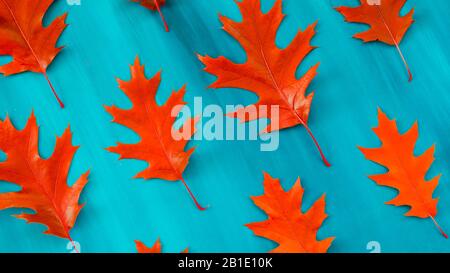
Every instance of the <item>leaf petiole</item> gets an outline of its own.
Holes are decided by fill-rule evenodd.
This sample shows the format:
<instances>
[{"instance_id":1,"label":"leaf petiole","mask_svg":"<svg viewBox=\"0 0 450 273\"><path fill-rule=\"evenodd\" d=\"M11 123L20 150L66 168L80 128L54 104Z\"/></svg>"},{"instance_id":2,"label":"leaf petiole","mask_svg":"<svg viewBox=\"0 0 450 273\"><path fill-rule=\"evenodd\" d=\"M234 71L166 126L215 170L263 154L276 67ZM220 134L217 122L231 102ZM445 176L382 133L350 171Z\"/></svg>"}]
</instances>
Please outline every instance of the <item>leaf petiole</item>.
<instances>
[{"instance_id":1,"label":"leaf petiole","mask_svg":"<svg viewBox=\"0 0 450 273\"><path fill-rule=\"evenodd\" d=\"M160 8L160 6L158 2L158 0L154 0L155 5L157 10L160 15L162 21L164 25L166 32L169 32L169 29L168 24Z\"/></svg>"}]
</instances>

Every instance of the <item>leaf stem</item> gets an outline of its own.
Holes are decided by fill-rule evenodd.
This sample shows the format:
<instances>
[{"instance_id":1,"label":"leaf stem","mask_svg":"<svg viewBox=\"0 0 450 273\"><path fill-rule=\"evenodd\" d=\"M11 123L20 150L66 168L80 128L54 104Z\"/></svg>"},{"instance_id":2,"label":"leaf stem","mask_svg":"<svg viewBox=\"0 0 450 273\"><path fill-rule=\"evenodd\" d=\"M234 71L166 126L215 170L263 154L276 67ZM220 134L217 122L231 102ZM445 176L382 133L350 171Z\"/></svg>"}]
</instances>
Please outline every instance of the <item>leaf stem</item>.
<instances>
[{"instance_id":1,"label":"leaf stem","mask_svg":"<svg viewBox=\"0 0 450 273\"><path fill-rule=\"evenodd\" d=\"M431 216L429 216L437 228L444 237L446 239L448 239L448 236L440 226L437 222L434 217L430 215Z\"/></svg>"},{"instance_id":2,"label":"leaf stem","mask_svg":"<svg viewBox=\"0 0 450 273\"><path fill-rule=\"evenodd\" d=\"M296 95L295 96L292 105L289 106L293 108L292 109L293 113L295 114L299 121L306 129L308 133L311 137L315 144L326 167L331 167L331 165L325 157L325 156L317 140L310 129L309 128L307 124L297 112L295 105ZM285 94L282 91L276 80L271 68L270 67L266 57L263 49L261 45L260 48L262 57L266 67L267 68L272 81L274 86L284 101L288 104L289 104L289 100Z\"/></svg>"},{"instance_id":3,"label":"leaf stem","mask_svg":"<svg viewBox=\"0 0 450 273\"><path fill-rule=\"evenodd\" d=\"M154 0L154 2L158 12L159 12L161 19L163 22L166 32L169 32L169 29L168 24L160 8L160 6L157 0Z\"/></svg>"},{"instance_id":4,"label":"leaf stem","mask_svg":"<svg viewBox=\"0 0 450 273\"><path fill-rule=\"evenodd\" d=\"M382 13L381 9L377 4L376 7L381 18L393 41L401 58L408 73L409 78L409 82L411 82L413 78L410 68L400 48L398 43L395 38L388 25L383 14Z\"/></svg>"},{"instance_id":5,"label":"leaf stem","mask_svg":"<svg viewBox=\"0 0 450 273\"><path fill-rule=\"evenodd\" d=\"M326 167L331 167L331 165L327 159L326 158L317 140L307 124L303 124L303 125L312 139L316 146L319 152L323 162L324 163Z\"/></svg>"},{"instance_id":6,"label":"leaf stem","mask_svg":"<svg viewBox=\"0 0 450 273\"><path fill-rule=\"evenodd\" d=\"M75 242L74 241L71 237L67 231L68 240L69 239L75 251L75 252L79 254L80 252L76 246Z\"/></svg>"},{"instance_id":7,"label":"leaf stem","mask_svg":"<svg viewBox=\"0 0 450 273\"><path fill-rule=\"evenodd\" d=\"M323 162L327 168L332 166L326 158L317 140L307 124L306 123L301 117L298 113L295 106L295 103L297 95L295 95L293 100L292 107L296 116L300 122L305 128L312 139L319 152Z\"/></svg>"},{"instance_id":8,"label":"leaf stem","mask_svg":"<svg viewBox=\"0 0 450 273\"><path fill-rule=\"evenodd\" d=\"M43 71L43 74L49 85L52 91L52 93L53 93L61 108L64 109L65 107L64 103L62 101L59 97L55 89L48 76L46 71Z\"/></svg>"},{"instance_id":9,"label":"leaf stem","mask_svg":"<svg viewBox=\"0 0 450 273\"><path fill-rule=\"evenodd\" d=\"M201 211L203 211L207 209L205 208L200 205L190 189L183 177L180 178L182 179L180 179L186 188L188 192L195 204L197 208Z\"/></svg>"}]
</instances>

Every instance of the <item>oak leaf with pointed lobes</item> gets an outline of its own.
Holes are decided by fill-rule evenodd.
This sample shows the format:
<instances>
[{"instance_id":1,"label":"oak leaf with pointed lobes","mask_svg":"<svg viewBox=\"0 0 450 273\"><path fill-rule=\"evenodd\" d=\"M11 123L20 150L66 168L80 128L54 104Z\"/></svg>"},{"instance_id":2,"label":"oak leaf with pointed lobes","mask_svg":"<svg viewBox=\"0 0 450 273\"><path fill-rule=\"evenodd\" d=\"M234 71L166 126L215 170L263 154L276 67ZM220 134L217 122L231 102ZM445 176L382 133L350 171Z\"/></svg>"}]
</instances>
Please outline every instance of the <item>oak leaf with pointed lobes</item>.
<instances>
[{"instance_id":1,"label":"oak leaf with pointed lobes","mask_svg":"<svg viewBox=\"0 0 450 273\"><path fill-rule=\"evenodd\" d=\"M162 253L162 247L160 239L158 239L155 244L151 247L147 247L144 243L138 240L135 240L135 242L138 253L145 254L158 254ZM190 250L186 249L181 253L188 253L189 251Z\"/></svg>"},{"instance_id":2,"label":"oak leaf with pointed lobes","mask_svg":"<svg viewBox=\"0 0 450 273\"><path fill-rule=\"evenodd\" d=\"M72 146L72 134L68 128L62 136L56 140L56 144L53 154L47 159L43 159L38 153L38 128L34 114L32 114L25 128L19 132L13 125L8 117L4 121L0 121L0 150L4 152L7 157L6 161L0 163L0 181L21 185L21 190L17 192L0 193L0 210L12 208L29 208L35 213L23 213L14 216L30 223L39 223L48 227L45 233L71 240L70 231L73 227L79 213L83 206L78 203L80 195L88 181L89 171L81 176L72 186L68 186L67 179L71 163L78 147Z\"/></svg>"},{"instance_id":3,"label":"oak leaf with pointed lobes","mask_svg":"<svg viewBox=\"0 0 450 273\"><path fill-rule=\"evenodd\" d=\"M158 11L159 14L164 25L166 31L168 32L169 30L169 28L166 20L161 10L161 6L165 5L166 1L167 0L131 0L134 2L139 3L143 6L149 9L154 11Z\"/></svg>"},{"instance_id":4,"label":"oak leaf with pointed lobes","mask_svg":"<svg viewBox=\"0 0 450 273\"><path fill-rule=\"evenodd\" d=\"M379 5L375 4L368 0L360 0L360 6L356 7L339 7L335 9L342 14L348 22L367 24L371 27L366 31L354 35L355 38L363 40L365 42L380 41L389 45L395 45L406 68L409 76L409 80L412 81L412 74L404 56L399 46L405 34L414 21L413 19L414 9L410 10L405 16L401 16L400 12L407 0L382 0Z\"/></svg>"},{"instance_id":5,"label":"oak leaf with pointed lobes","mask_svg":"<svg viewBox=\"0 0 450 273\"><path fill-rule=\"evenodd\" d=\"M272 9L266 14L262 13L260 0L245 0L237 2L243 18L243 22L236 22L220 15L224 30L237 40L243 47L247 55L247 61L243 64L237 64L224 57L214 58L207 56L198 56L205 66L205 71L216 76L218 80L209 87L214 88L237 88L247 90L256 93L259 97L259 102L242 109L228 115L240 119L243 123L262 118L267 118L271 120L271 124L264 132L276 131L300 125L304 126L317 147L325 164L330 166L313 134L308 126L308 120L314 93L306 94L307 89L317 72L318 64L307 71L299 80L295 75L300 62L315 48L309 44L315 33L315 24L311 25L304 31L299 31L290 45L284 49L278 48L275 41L278 29L284 17L282 13L282 0L277 0ZM263 106L268 107L275 106L279 107L279 114L272 115L272 111L267 111L266 115L256 110Z\"/></svg>"},{"instance_id":6,"label":"oak leaf with pointed lobes","mask_svg":"<svg viewBox=\"0 0 450 273\"><path fill-rule=\"evenodd\" d=\"M268 219L265 221L245 225L258 236L266 238L279 244L279 246L271 251L273 253L326 253L334 238L329 238L319 241L316 239L317 233L327 216L325 212L325 195L315 202L306 213L301 212L302 200L304 192L299 179L289 191L284 191L280 183L279 179L274 179L268 174L264 172L264 195L256 197L252 197L253 202L268 215Z\"/></svg>"},{"instance_id":7,"label":"oak leaf with pointed lobes","mask_svg":"<svg viewBox=\"0 0 450 273\"><path fill-rule=\"evenodd\" d=\"M373 130L381 141L382 146L378 148L359 148L366 158L388 169L387 173L369 176L369 177L379 185L390 187L398 190L398 195L386 204L397 206L409 206L410 210L404 215L422 218L431 218L444 237L448 238L436 221L438 199L433 199L433 193L439 182L440 175L433 178L429 181L425 180L426 175L430 168L434 160L434 156L435 146L431 147L420 156L415 156L414 151L418 136L418 126L417 121L410 130L403 134L399 133L395 120L390 120L380 109L378 116L379 122L379 126Z\"/></svg>"},{"instance_id":8,"label":"oak leaf with pointed lobes","mask_svg":"<svg viewBox=\"0 0 450 273\"><path fill-rule=\"evenodd\" d=\"M43 74L50 86L54 95L63 109L63 105L47 75L47 69L57 55L61 52L62 47L56 47L57 41L66 27L65 21L67 13L57 18L48 26L44 27L42 21L49 7L53 4L54 0L0 0L0 55L7 55L13 58L10 63L0 66L0 73L7 76L24 72L29 71Z\"/></svg>"},{"instance_id":9,"label":"oak leaf with pointed lobes","mask_svg":"<svg viewBox=\"0 0 450 273\"><path fill-rule=\"evenodd\" d=\"M187 185L183 177L183 173L195 148L184 151L189 140L195 133L195 126L198 120L197 118L188 118L180 129L175 129L174 124L181 109L186 104L183 100L186 90L185 86L179 91L173 93L164 105L158 105L155 97L161 81L161 73L157 73L152 79L146 79L145 70L137 57L135 63L131 68L131 80L127 82L118 79L120 89L124 92L133 104L132 109L122 109L115 106L105 108L114 118L113 122L123 125L137 133L141 139L137 144L127 144L119 143L114 147L107 148L108 151L119 154L121 159L135 159L147 162L149 166L135 176L135 178L150 179L161 179L171 181L182 181L198 208L203 210ZM174 135L185 136L178 140L174 139Z\"/></svg>"}]
</instances>

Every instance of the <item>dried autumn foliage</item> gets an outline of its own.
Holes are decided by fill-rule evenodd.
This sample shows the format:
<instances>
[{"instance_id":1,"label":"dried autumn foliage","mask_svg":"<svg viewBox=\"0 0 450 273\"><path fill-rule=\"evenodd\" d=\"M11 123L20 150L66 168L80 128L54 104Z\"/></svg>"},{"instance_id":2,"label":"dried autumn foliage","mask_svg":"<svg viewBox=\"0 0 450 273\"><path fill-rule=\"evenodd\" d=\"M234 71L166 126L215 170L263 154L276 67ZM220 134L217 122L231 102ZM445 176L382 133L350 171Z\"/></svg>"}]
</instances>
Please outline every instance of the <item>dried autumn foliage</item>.
<instances>
[{"instance_id":1,"label":"dried autumn foliage","mask_svg":"<svg viewBox=\"0 0 450 273\"><path fill-rule=\"evenodd\" d=\"M0 181L4 181L21 186L21 190L17 192L0 193L0 210L12 208L27 208L33 210L35 214L23 213L14 216L30 223L41 223L49 229L44 233L68 239L73 242L70 236L70 231L73 227L79 213L83 206L78 203L80 195L88 181L89 172L84 174L71 186L67 186L67 179L72 160L78 148L71 145L72 134L68 128L61 137L57 138L54 152L47 160L40 157L38 150L39 133L35 117L32 113L25 128L20 131L15 129L8 117L5 121L0 121L0 148L7 156L6 161L0 163Z\"/></svg>"},{"instance_id":2,"label":"dried autumn foliage","mask_svg":"<svg viewBox=\"0 0 450 273\"><path fill-rule=\"evenodd\" d=\"M173 93L164 105L160 106L157 103L155 97L161 81L161 73L156 74L152 79L146 79L144 67L141 65L138 57L131 69L132 80L126 82L118 79L120 88L128 97L133 105L131 109L121 109L115 106L110 107L106 107L107 112L111 114L115 119L112 121L127 127L137 133L141 139L138 143L132 144L126 144L118 143L117 146L108 148L108 151L119 154L121 159L135 159L147 162L149 165L145 170L136 175L136 178L151 179L161 179L171 181L182 181L199 210L204 210L197 201L183 177L183 173L189 163L189 159L194 151L194 147L185 152L185 148L189 140L185 136L179 140L174 139L174 129L178 135L184 135L189 134L189 138L193 136L195 132L195 125L198 120L194 118L188 119L180 129L175 129L174 125L176 117L186 103L183 100L186 90L184 86L180 91Z\"/></svg>"},{"instance_id":3,"label":"dried autumn foliage","mask_svg":"<svg viewBox=\"0 0 450 273\"><path fill-rule=\"evenodd\" d=\"M316 239L317 233L327 216L325 212L325 195L316 201L306 213L302 213L301 208L304 191L298 179L294 186L288 191L284 191L280 183L279 179L274 179L268 174L264 172L264 195L256 197L252 197L253 202L268 215L268 219L265 221L245 225L258 236L266 238L279 244L279 246L271 251L273 253L326 253L334 238L330 238L320 241Z\"/></svg>"},{"instance_id":4,"label":"dried autumn foliage","mask_svg":"<svg viewBox=\"0 0 450 273\"><path fill-rule=\"evenodd\" d=\"M403 134L399 133L395 120L390 120L380 109L378 116L379 122L379 126L373 130L381 141L382 146L378 148L359 148L367 159L379 164L388 169L387 173L369 176L369 177L379 185L390 187L398 190L398 195L386 204L397 206L409 206L410 210L404 215L422 218L430 218L445 238L448 238L436 221L438 199L433 199L433 193L439 182L440 175L433 178L429 181L425 180L426 175L430 168L434 160L434 156L435 146L430 148L420 156L415 156L414 151L418 136L418 126L417 121L410 130Z\"/></svg>"},{"instance_id":5,"label":"dried autumn foliage","mask_svg":"<svg viewBox=\"0 0 450 273\"><path fill-rule=\"evenodd\" d=\"M151 247L147 247L145 244L138 240L135 240L135 242L138 253L145 254L158 254L162 253L162 247L160 239L158 239L155 244ZM189 251L190 250L186 249L181 253L188 253Z\"/></svg>"},{"instance_id":6,"label":"dried autumn foliage","mask_svg":"<svg viewBox=\"0 0 450 273\"><path fill-rule=\"evenodd\" d=\"M65 20L67 16L67 13L55 19L49 26L45 27L41 23L49 7L53 4L54 0L0 0L0 55L7 55L13 58L11 62L0 67L0 72L6 76L29 71L43 74L62 109L65 106L57 94L47 74L47 69L57 55L61 51L62 47L56 47L56 44L66 26Z\"/></svg>"},{"instance_id":7,"label":"dried autumn foliage","mask_svg":"<svg viewBox=\"0 0 450 273\"><path fill-rule=\"evenodd\" d=\"M304 31L299 31L290 45L284 49L279 49L275 42L278 29L284 17L282 13L282 0L277 0L273 8L266 14L262 13L260 0L245 0L237 2L243 18L243 22L235 22L220 15L220 19L224 26L224 30L236 39L242 46L247 54L247 61L243 64L237 64L224 57L215 58L199 56L204 65L207 72L217 76L216 82L209 87L214 88L239 88L256 93L259 97L259 101L254 105L239 110L229 115L247 122L263 118L267 118L271 120L272 125L278 124L274 120L279 118L279 127L269 126L264 132L276 131L300 125L304 126L316 145L325 164L330 166L308 125L308 120L314 93L312 92L306 97L305 93L309 85L316 75L318 65L311 68L298 80L296 76L296 71L301 62L314 48L310 42L315 33L315 24L311 25ZM279 106L279 117L272 116L270 111L265 115L254 113L255 106Z\"/></svg>"},{"instance_id":8,"label":"dried autumn foliage","mask_svg":"<svg viewBox=\"0 0 450 273\"><path fill-rule=\"evenodd\" d=\"M169 28L166 20L161 10L161 6L165 5L166 1L167 0L131 0L134 2L139 3L143 6L151 10L156 11L160 14L161 19L164 25L166 31L169 32Z\"/></svg>"},{"instance_id":9,"label":"dried autumn foliage","mask_svg":"<svg viewBox=\"0 0 450 273\"><path fill-rule=\"evenodd\" d=\"M400 12L407 0L384 0L377 2L373 2L369 0L360 0L361 4L357 7L340 7L336 8L345 18L345 20L349 22L368 24L371 28L364 32L356 34L354 37L362 40L365 42L380 41L389 45L395 45L406 68L409 76L409 80L411 81L413 77L408 64L399 46L405 34L414 21L413 18L414 8L404 16L400 16Z\"/></svg>"}]
</instances>

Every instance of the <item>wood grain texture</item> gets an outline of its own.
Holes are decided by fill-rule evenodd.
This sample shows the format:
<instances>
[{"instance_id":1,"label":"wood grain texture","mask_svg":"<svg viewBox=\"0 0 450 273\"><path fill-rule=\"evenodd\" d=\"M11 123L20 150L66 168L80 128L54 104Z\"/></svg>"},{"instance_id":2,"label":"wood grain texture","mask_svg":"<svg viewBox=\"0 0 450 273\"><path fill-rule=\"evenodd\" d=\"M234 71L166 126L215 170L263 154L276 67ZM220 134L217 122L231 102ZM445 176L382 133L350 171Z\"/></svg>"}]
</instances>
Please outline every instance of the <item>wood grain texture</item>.
<instances>
[{"instance_id":1,"label":"wood grain texture","mask_svg":"<svg viewBox=\"0 0 450 273\"><path fill-rule=\"evenodd\" d=\"M249 197L262 194L262 170L280 178L288 189L299 175L306 192L303 203L306 209L323 194L327 193L327 212L330 216L319 233L319 239L336 236L330 252L367 252L366 245L369 241L379 241L384 252L449 252L450 247L435 229L432 222L402 217L408 209L385 206L383 202L395 196L395 192L375 185L366 175L382 172L382 168L366 161L356 145L377 146L378 141L370 129L377 124L377 106L397 119L401 130L408 129L415 120L419 120L420 134L417 153L436 142L436 161L429 175L444 173L435 195L440 197L438 218L441 225L450 231L450 59L448 25L450 2L446 0L425 1L409 0L405 8L416 7L415 22L400 44L415 76L413 83L408 83L402 63L394 48L380 43L363 44L351 36L355 33L364 30L366 26L344 23L342 16L332 8L339 5L357 5L357 0L284 0L284 10L287 15L276 41L281 46L287 46L297 30L319 20L313 44L320 47L309 55L299 70L301 74L320 60L319 74L309 90L316 92L310 119L311 126L333 165L331 169L324 167L303 128L299 127L282 132L279 151L271 153L259 152L259 142L193 142L198 147L184 176L201 201L212 206L207 212L196 211L182 185L164 182L133 180L132 176L145 167L145 163L134 161L118 161L117 156L103 150L117 141L131 142L139 139L134 133L110 122L112 118L103 109L103 105L131 106L117 86L115 78L129 79L128 67L139 54L149 76L162 69L164 81L157 100L161 102L187 82L187 101L191 104L194 96L202 96L205 104L211 103L223 105L255 102L255 96L245 91L215 92L206 88L215 79L204 72L195 54L224 55L236 61L245 61L245 56L238 44L221 30L217 15L221 13L235 19L241 18L236 5L230 0L170 0L163 10L171 28L170 34L165 32L158 15L127 0L81 0L81 6L68 6L65 1L57 1L45 21L49 22L67 9L69 26L59 42L66 47L50 68L49 75L67 107L65 111L60 110L41 75L28 73L0 79L0 119L9 114L16 125L22 127L33 108L41 126L40 148L43 156L51 155L56 134L60 136L69 123L74 133L74 143L82 146L75 157L70 176L71 182L86 169L91 168L90 184L86 188L81 200L87 201L71 236L81 244L81 252L135 252L133 239L147 237L149 243L160 237L168 252L176 252L188 246L192 252L265 252L275 247L272 242L254 236L243 224L265 219L265 215L253 205ZM14 210L0 212L0 252L66 252L66 241L41 234L43 226L26 224L9 216ZM274 0L263 0L265 10L272 6ZM2 183L0 191L16 189Z\"/></svg>"}]
</instances>

